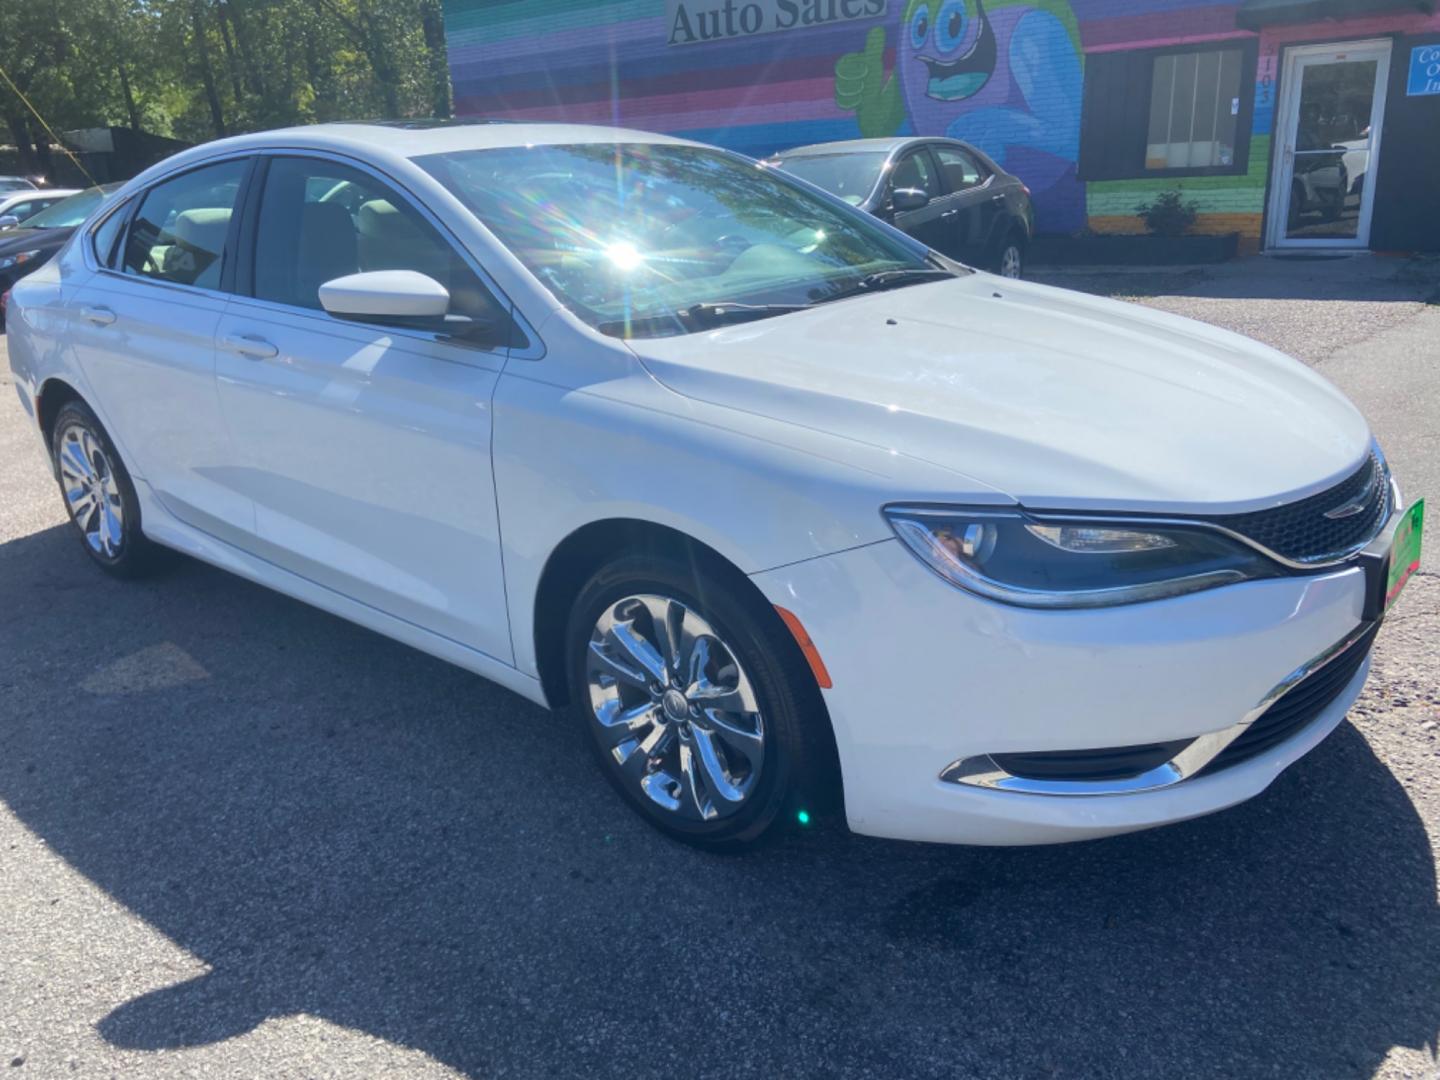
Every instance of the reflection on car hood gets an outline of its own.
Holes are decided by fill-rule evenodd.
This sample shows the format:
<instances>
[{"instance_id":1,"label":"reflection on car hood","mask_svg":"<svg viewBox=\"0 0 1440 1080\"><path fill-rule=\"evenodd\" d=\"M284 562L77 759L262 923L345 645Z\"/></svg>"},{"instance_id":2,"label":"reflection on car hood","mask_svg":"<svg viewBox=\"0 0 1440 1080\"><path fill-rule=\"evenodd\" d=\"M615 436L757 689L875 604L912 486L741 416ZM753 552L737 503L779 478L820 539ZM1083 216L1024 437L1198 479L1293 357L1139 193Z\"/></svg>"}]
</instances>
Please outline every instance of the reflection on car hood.
<instances>
[{"instance_id":1,"label":"reflection on car hood","mask_svg":"<svg viewBox=\"0 0 1440 1080\"><path fill-rule=\"evenodd\" d=\"M0 257L19 251L24 251L51 246L58 248L74 230L70 228L54 229L36 229L14 228L0 233Z\"/></svg>"},{"instance_id":2,"label":"reflection on car hood","mask_svg":"<svg viewBox=\"0 0 1440 1080\"><path fill-rule=\"evenodd\" d=\"M630 342L654 376L677 392L697 399L836 434L955 471L957 495L970 477L1033 506L1225 512L1254 509L1318 490L1354 469L1366 454L1370 435L1363 417L1331 384L1298 362L1239 335L1155 311L1063 290L980 275L900 289L705 333Z\"/></svg>"}]
</instances>

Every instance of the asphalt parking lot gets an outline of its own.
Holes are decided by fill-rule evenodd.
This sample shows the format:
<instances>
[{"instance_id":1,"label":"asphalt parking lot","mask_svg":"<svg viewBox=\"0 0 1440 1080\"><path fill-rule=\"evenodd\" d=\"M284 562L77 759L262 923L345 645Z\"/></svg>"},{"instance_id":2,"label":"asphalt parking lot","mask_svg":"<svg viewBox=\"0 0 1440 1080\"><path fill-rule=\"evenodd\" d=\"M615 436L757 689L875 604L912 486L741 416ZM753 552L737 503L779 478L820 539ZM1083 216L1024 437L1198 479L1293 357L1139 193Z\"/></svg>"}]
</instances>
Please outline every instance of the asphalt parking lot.
<instances>
[{"instance_id":1,"label":"asphalt parking lot","mask_svg":"<svg viewBox=\"0 0 1440 1080\"><path fill-rule=\"evenodd\" d=\"M476 677L196 562L139 585L111 582L91 567L63 525L62 507L9 386L0 387L0 1067L12 1076L519 1077L1436 1077L1440 1018L1440 530L1428 538L1427 562L1381 630L1371 682L1347 724L1252 803L1207 819L1139 835L1067 847L997 851L879 842L816 827L746 857L711 857L663 840L632 815L591 768L575 727ZM1440 494L1440 264L1364 259L1345 264L1250 261L1213 270L1056 276L1060 283L1121 294L1256 335L1298 355L1340 384L1369 415L1410 495Z\"/></svg>"}]
</instances>

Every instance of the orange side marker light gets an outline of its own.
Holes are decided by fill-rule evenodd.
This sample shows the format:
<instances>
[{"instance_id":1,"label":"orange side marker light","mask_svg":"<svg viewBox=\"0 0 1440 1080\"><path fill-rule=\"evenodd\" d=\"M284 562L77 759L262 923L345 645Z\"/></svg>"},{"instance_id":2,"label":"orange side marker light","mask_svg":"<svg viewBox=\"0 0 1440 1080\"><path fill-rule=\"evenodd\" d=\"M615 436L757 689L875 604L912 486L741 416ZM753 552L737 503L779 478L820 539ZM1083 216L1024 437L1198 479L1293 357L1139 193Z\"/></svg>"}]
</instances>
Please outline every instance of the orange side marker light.
<instances>
[{"instance_id":1,"label":"orange side marker light","mask_svg":"<svg viewBox=\"0 0 1440 1080\"><path fill-rule=\"evenodd\" d=\"M833 684L831 677L814 643L798 618L794 613L775 604L776 611L792 634L806 659L819 686L825 689L832 688Z\"/></svg>"}]
</instances>

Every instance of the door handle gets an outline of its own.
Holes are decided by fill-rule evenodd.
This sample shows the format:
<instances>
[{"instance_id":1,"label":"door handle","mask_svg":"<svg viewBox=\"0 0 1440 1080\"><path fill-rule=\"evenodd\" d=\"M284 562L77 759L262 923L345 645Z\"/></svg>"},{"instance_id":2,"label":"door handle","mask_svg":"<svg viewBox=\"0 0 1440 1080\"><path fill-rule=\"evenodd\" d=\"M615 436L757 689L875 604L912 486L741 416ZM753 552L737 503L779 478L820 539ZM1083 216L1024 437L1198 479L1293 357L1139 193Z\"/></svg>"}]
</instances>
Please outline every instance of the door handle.
<instances>
[{"instance_id":1,"label":"door handle","mask_svg":"<svg viewBox=\"0 0 1440 1080\"><path fill-rule=\"evenodd\" d=\"M85 306L80 309L81 316L87 321L98 326L106 326L112 324L116 321L116 315L110 308L103 306Z\"/></svg>"},{"instance_id":2,"label":"door handle","mask_svg":"<svg viewBox=\"0 0 1440 1080\"><path fill-rule=\"evenodd\" d=\"M253 359L264 359L273 358L278 355L278 348L262 338L252 335L226 335L220 339L220 345L228 351Z\"/></svg>"},{"instance_id":3,"label":"door handle","mask_svg":"<svg viewBox=\"0 0 1440 1080\"><path fill-rule=\"evenodd\" d=\"M1006 197L1003 193L998 193L991 196L992 202L1004 202Z\"/></svg>"},{"instance_id":4,"label":"door handle","mask_svg":"<svg viewBox=\"0 0 1440 1080\"><path fill-rule=\"evenodd\" d=\"M952 209L942 213L941 216L942 219L953 217L959 213L959 209Z\"/></svg>"}]
</instances>

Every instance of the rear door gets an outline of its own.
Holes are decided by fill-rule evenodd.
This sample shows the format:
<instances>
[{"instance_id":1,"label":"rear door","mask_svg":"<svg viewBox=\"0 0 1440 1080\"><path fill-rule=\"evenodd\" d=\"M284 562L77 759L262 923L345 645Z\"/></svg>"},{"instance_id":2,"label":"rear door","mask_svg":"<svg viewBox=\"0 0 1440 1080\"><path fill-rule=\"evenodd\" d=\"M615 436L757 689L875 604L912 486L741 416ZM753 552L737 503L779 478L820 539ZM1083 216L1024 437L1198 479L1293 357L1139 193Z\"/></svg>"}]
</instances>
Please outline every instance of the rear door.
<instances>
[{"instance_id":1,"label":"rear door","mask_svg":"<svg viewBox=\"0 0 1440 1080\"><path fill-rule=\"evenodd\" d=\"M972 265L987 266L993 260L995 246L998 242L997 227L1004 208L1005 197L996 184L994 176L976 156L959 146L939 143L932 146L948 193L945 201L947 221L952 231L955 257Z\"/></svg>"},{"instance_id":2,"label":"rear door","mask_svg":"<svg viewBox=\"0 0 1440 1080\"><path fill-rule=\"evenodd\" d=\"M332 278L369 270L410 269L430 276L450 290L451 313L508 325L508 308L439 224L391 180L355 162L298 154L269 157L257 182L258 206L247 217L245 250L253 250L253 263L242 268L236 296L219 325L218 387L224 413L242 459L246 491L255 501L257 554L316 583L506 662L512 660L490 456L492 394L508 353L506 327L489 340L460 340L401 326L341 320L322 310L317 289Z\"/></svg>"},{"instance_id":3,"label":"rear door","mask_svg":"<svg viewBox=\"0 0 1440 1080\"><path fill-rule=\"evenodd\" d=\"M227 302L223 285L231 255L235 208L252 159L236 157L191 169L158 182L119 211L126 219L106 219L95 235L108 238L103 251L94 252L102 267L75 295L71 326L76 356L95 397L94 402L138 478L148 485L167 510L181 521L230 541L254 527L250 500L234 488L233 449L221 419L214 381L215 333ZM117 224L125 230L112 247Z\"/></svg>"},{"instance_id":4,"label":"rear door","mask_svg":"<svg viewBox=\"0 0 1440 1080\"><path fill-rule=\"evenodd\" d=\"M930 247L948 255L953 254L953 234L945 217L945 208L941 200L943 191L934 161L927 150L922 146L909 151L899 158L889 174L886 206L896 191L903 189L917 189L926 193L931 201L926 206L914 211L898 212L890 211L895 226Z\"/></svg>"}]
</instances>

